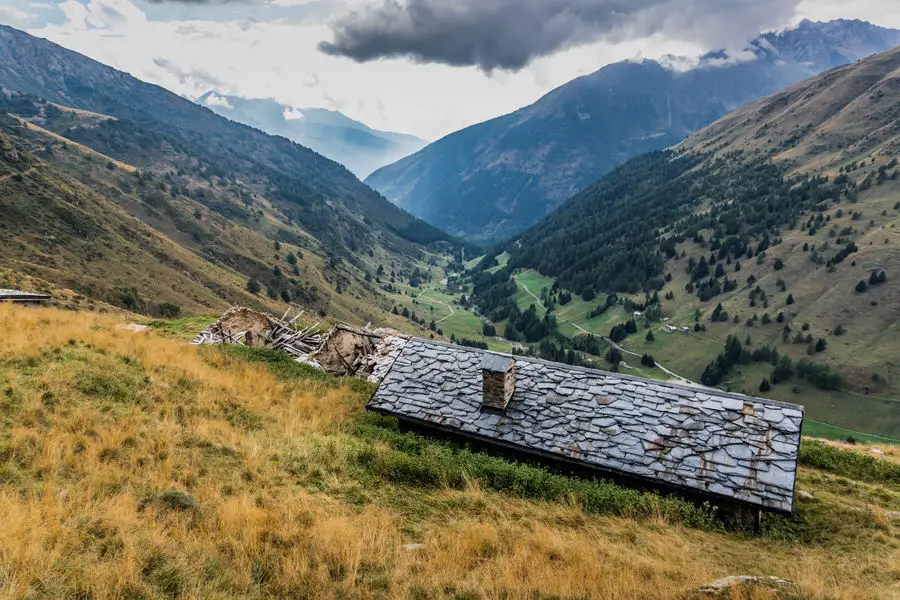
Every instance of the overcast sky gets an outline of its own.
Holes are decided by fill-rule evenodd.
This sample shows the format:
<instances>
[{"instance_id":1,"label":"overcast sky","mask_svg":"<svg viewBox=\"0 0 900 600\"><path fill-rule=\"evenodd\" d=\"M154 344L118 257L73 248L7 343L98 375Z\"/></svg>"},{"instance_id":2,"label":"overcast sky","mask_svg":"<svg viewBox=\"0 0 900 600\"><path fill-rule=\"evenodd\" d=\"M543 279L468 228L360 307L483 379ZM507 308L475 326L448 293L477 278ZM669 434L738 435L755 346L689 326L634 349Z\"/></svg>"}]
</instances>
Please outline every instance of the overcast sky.
<instances>
[{"instance_id":1,"label":"overcast sky","mask_svg":"<svg viewBox=\"0 0 900 600\"><path fill-rule=\"evenodd\" d=\"M212 89L248 97L272 97L290 106L334 108L377 128L416 134L429 140L528 104L560 84L614 61L636 57L657 58L666 54L693 56L714 48L738 49L759 31L785 28L803 19L861 18L883 26L900 27L900 0L134 0L0 0L0 21L48 39L193 99Z\"/></svg>"}]
</instances>

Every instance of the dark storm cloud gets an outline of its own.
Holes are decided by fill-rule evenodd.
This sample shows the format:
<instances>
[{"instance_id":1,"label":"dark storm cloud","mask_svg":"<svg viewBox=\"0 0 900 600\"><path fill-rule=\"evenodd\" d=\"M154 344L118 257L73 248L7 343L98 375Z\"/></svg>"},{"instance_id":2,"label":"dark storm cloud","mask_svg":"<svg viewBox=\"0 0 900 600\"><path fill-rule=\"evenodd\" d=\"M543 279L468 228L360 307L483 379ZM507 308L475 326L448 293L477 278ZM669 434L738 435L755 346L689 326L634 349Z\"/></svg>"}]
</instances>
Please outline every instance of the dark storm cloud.
<instances>
[{"instance_id":1,"label":"dark storm cloud","mask_svg":"<svg viewBox=\"0 0 900 600\"><path fill-rule=\"evenodd\" d=\"M736 47L764 29L787 25L799 0L404 0L380 0L370 6L341 18L332 24L334 39L318 46L324 53L348 57L360 62L393 57L408 57L414 60L460 66L477 66L486 71L496 69L519 70L534 59L567 48L603 39L614 42L659 33L674 39L696 41L711 47Z\"/></svg>"}]
</instances>

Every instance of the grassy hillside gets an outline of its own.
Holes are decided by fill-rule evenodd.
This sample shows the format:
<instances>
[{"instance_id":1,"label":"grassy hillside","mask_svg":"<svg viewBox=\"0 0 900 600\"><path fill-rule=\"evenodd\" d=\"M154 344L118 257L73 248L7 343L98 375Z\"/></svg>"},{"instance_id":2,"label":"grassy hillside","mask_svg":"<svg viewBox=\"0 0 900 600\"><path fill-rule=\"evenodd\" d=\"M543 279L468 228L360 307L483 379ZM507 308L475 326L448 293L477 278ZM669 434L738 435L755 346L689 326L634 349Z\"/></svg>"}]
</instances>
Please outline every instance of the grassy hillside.
<instances>
[{"instance_id":1,"label":"grassy hillside","mask_svg":"<svg viewBox=\"0 0 900 600\"><path fill-rule=\"evenodd\" d=\"M178 305L185 313L214 314L231 304L240 303L283 311L288 301L339 319L384 322L389 306L373 286L365 281L365 273L374 271L376 260L392 260L405 265L422 251L410 244L376 243L368 253L334 252L331 246L297 225L264 194L236 179L211 174L178 153L167 157L166 170L137 169L64 137L74 131L85 132L113 119L61 108L26 96L8 94L0 99L4 109L17 111L14 116L0 114L0 131L6 149L0 157L3 226L11 233L4 237L4 266L137 312L157 314L160 304ZM260 293L252 295L245 288L250 277L260 282Z\"/></svg>"},{"instance_id":2,"label":"grassy hillside","mask_svg":"<svg viewBox=\"0 0 900 600\"><path fill-rule=\"evenodd\" d=\"M453 246L447 235L390 204L341 166L297 144L230 121L161 88L146 83L49 42L0 25L0 115L4 143L17 158L4 164L0 182L6 186L2 222L12 233L1 242L10 249L1 264L95 298L153 314L159 305L177 305L191 314L216 312L234 302L282 309L291 302L321 314L358 323L390 321L389 306L370 280L378 264L390 261L407 265L422 259L426 245ZM77 226L57 220L77 212L82 220ZM22 208L32 204L48 208L32 213ZM82 203L72 208L73 195Z\"/></svg>"},{"instance_id":3,"label":"grassy hillside","mask_svg":"<svg viewBox=\"0 0 900 600\"><path fill-rule=\"evenodd\" d=\"M0 306L0 403L0 597L162 598L489 598L584 597L662 599L690 597L694 587L731 574L777 575L795 581L784 597L863 599L890 597L896 587L900 500L890 462L804 442L801 472L797 488L812 494L814 500L800 500L795 518L766 517L761 534L727 529L706 509L597 482L588 482L399 432L393 421L363 413L371 386L357 382L333 380L269 353L190 347L183 341L116 329L120 319L93 314ZM728 598L772 598L764 591L750 589Z\"/></svg>"},{"instance_id":4,"label":"grassy hillside","mask_svg":"<svg viewBox=\"0 0 900 600\"><path fill-rule=\"evenodd\" d=\"M573 198L567 205L507 247L508 261L504 270L489 252L482 267L473 267L473 293L481 313L500 324L532 301L525 287L554 305L558 334L572 339L571 321L595 334L610 336L612 327L632 316L624 302L634 302L652 318L638 317L637 328L618 342L627 351L650 356L670 370L695 382L807 405L810 418L858 431L900 439L900 346L895 343L900 325L900 144L897 123L900 88L900 50L893 50L829 72L740 110L695 135L672 150L637 158ZM741 345L727 365L717 361L730 337ZM775 375L776 362L788 360L785 376ZM609 293L617 294L607 312L601 311ZM572 346L573 342L558 338L555 343Z\"/></svg>"}]
</instances>

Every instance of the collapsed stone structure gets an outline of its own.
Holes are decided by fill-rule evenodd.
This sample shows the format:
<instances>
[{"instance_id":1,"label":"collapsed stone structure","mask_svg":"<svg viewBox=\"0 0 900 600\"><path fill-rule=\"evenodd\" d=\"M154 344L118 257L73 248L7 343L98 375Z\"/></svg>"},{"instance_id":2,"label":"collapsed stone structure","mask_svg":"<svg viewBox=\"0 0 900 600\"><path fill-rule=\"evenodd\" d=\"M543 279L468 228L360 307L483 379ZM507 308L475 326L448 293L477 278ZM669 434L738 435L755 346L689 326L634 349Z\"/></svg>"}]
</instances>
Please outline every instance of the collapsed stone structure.
<instances>
[{"instance_id":1,"label":"collapsed stone structure","mask_svg":"<svg viewBox=\"0 0 900 600\"><path fill-rule=\"evenodd\" d=\"M341 324L333 327L323 333L319 328L320 322L304 328L296 325L304 313L300 311L293 317L289 319L290 310L281 319L246 307L233 307L227 311L216 321L199 333L193 341L196 345L217 344L234 344L281 350L291 355L299 362L305 363L337 376L352 376L364 378L374 382L380 381L387 371L409 337L389 329L360 329Z\"/></svg>"},{"instance_id":2,"label":"collapsed stone structure","mask_svg":"<svg viewBox=\"0 0 900 600\"><path fill-rule=\"evenodd\" d=\"M732 506L791 513L804 407L698 387L683 386L418 339L408 340L366 408L396 418L412 426L473 440L485 445L556 462L619 479Z\"/></svg>"}]
</instances>

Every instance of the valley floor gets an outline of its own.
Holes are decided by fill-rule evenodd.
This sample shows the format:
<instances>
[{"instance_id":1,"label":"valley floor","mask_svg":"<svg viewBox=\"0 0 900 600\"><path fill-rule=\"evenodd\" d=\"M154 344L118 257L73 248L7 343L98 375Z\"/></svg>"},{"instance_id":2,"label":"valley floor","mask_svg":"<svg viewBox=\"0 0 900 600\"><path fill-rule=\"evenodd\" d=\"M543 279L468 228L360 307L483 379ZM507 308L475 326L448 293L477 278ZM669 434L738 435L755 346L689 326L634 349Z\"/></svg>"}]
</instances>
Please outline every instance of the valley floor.
<instances>
[{"instance_id":1,"label":"valley floor","mask_svg":"<svg viewBox=\"0 0 900 600\"><path fill-rule=\"evenodd\" d=\"M776 575L796 582L780 597L811 599L874 599L900 596L900 472L893 462L805 441L797 489L813 495L800 501L795 518L765 517L762 533L726 530L710 510L601 483L585 482L400 432L393 421L364 413L372 385L331 379L274 354L240 348L191 347L182 339L122 330L120 316L0 306L0 598L557 598L686 598L698 586L734 574ZM727 598L773 598L767 590L747 589Z\"/></svg>"}]
</instances>

